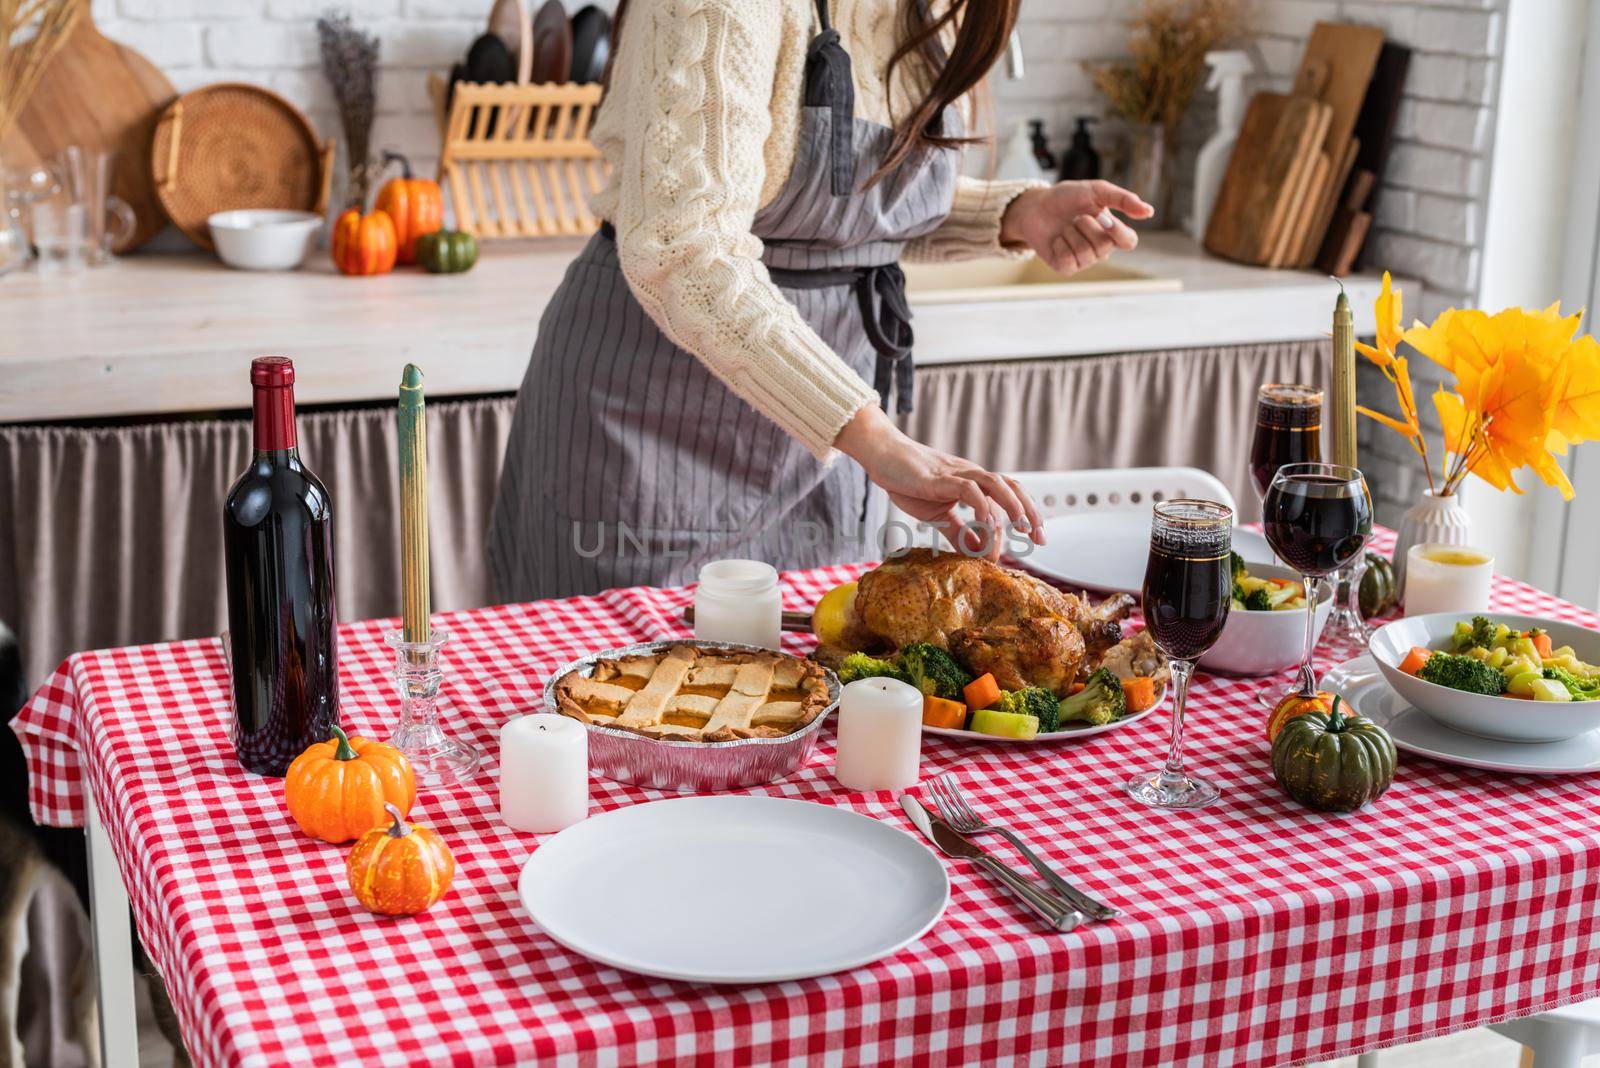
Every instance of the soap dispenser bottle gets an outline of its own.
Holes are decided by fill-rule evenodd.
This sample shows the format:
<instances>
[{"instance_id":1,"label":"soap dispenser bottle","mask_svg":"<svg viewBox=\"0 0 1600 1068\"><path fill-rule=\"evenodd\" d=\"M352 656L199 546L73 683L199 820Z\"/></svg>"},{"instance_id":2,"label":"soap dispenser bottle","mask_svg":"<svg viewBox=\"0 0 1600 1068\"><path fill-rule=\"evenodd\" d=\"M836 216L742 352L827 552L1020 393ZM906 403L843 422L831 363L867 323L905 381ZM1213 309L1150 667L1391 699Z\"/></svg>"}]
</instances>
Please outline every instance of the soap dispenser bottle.
<instances>
[{"instance_id":1,"label":"soap dispenser bottle","mask_svg":"<svg viewBox=\"0 0 1600 1068\"><path fill-rule=\"evenodd\" d=\"M1070 147L1062 158L1060 176L1061 180L1085 180L1099 178L1101 165L1100 155L1093 146L1088 125L1099 120L1093 116L1079 116L1076 120L1076 128L1073 134Z\"/></svg>"},{"instance_id":2,"label":"soap dispenser bottle","mask_svg":"<svg viewBox=\"0 0 1600 1068\"><path fill-rule=\"evenodd\" d=\"M1012 134L1007 140L994 175L998 180L1046 180L1048 176L1036 157L1032 138L1026 121L1018 120Z\"/></svg>"},{"instance_id":3,"label":"soap dispenser bottle","mask_svg":"<svg viewBox=\"0 0 1600 1068\"><path fill-rule=\"evenodd\" d=\"M1046 175L1057 170L1057 162L1049 147L1043 121L1038 119L1030 120L1031 139L1033 152L1036 162Z\"/></svg>"}]
</instances>

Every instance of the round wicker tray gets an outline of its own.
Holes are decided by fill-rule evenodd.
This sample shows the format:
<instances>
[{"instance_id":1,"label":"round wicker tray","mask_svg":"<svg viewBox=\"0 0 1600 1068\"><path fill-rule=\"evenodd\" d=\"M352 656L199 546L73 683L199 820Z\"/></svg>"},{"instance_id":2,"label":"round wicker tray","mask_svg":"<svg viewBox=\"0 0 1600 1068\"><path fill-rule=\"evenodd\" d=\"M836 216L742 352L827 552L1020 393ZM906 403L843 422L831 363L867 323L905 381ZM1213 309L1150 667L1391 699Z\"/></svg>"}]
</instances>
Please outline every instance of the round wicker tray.
<instances>
[{"instance_id":1,"label":"round wicker tray","mask_svg":"<svg viewBox=\"0 0 1600 1068\"><path fill-rule=\"evenodd\" d=\"M186 93L166 108L157 122L150 153L151 175L160 203L175 225L188 237L206 249L213 248L206 220L214 212L250 208L278 208L322 212L325 208L333 145L321 146L309 121L293 104L267 89L243 83L218 83Z\"/></svg>"}]
</instances>

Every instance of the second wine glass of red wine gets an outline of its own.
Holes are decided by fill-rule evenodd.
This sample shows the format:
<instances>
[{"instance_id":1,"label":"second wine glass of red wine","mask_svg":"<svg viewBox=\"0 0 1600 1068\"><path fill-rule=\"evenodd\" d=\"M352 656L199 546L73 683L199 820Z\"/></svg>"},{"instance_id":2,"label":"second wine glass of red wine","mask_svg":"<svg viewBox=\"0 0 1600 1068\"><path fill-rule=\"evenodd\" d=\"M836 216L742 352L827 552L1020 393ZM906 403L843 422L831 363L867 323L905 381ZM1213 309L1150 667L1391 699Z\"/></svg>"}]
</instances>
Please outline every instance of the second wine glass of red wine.
<instances>
[{"instance_id":1,"label":"second wine glass of red wine","mask_svg":"<svg viewBox=\"0 0 1600 1068\"><path fill-rule=\"evenodd\" d=\"M1196 661L1219 639L1229 611L1232 581L1231 542L1234 515L1231 508L1208 500L1176 499L1155 504L1142 604L1145 624L1158 648L1170 658L1174 684L1173 717L1167 762L1159 770L1134 776L1124 787L1133 800L1155 808L1199 808L1218 799L1221 790L1209 780L1185 773L1183 748L1187 692Z\"/></svg>"},{"instance_id":2,"label":"second wine glass of red wine","mask_svg":"<svg viewBox=\"0 0 1600 1068\"><path fill-rule=\"evenodd\" d=\"M1316 583L1359 557L1372 535L1373 503L1363 474L1356 468L1326 463L1299 463L1282 466L1273 478L1263 503L1265 535L1274 552L1301 575L1307 614L1302 663L1293 692L1312 698L1317 691L1313 659L1315 639Z\"/></svg>"}]
</instances>

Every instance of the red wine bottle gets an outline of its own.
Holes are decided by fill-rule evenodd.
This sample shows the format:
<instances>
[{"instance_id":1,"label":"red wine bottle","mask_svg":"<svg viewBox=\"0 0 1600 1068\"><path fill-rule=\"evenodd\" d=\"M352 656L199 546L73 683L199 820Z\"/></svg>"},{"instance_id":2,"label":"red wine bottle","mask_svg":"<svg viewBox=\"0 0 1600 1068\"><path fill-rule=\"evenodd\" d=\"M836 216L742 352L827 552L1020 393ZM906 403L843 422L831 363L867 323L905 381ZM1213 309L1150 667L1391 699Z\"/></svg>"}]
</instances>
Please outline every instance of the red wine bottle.
<instances>
[{"instance_id":1,"label":"red wine bottle","mask_svg":"<svg viewBox=\"0 0 1600 1068\"><path fill-rule=\"evenodd\" d=\"M250 464L229 490L224 510L224 540L234 712L233 739L240 765L256 774L281 776L305 747L328 738L339 721L331 505L327 489L299 460L293 400L294 367L285 356L262 356L252 363L254 453Z\"/></svg>"}]
</instances>

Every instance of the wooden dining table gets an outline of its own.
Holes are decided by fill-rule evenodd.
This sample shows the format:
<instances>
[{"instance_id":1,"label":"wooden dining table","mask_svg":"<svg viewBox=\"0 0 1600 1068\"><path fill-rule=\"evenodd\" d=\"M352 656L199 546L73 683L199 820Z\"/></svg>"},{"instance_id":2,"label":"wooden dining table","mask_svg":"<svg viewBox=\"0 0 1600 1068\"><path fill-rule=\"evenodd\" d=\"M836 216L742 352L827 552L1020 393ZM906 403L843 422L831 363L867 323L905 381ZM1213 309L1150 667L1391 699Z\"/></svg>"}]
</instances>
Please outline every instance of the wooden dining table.
<instances>
[{"instance_id":1,"label":"wooden dining table","mask_svg":"<svg viewBox=\"0 0 1600 1068\"><path fill-rule=\"evenodd\" d=\"M629 974L566 950L533 923L517 897L518 872L549 837L512 831L498 819L496 730L510 715L539 709L546 678L573 657L638 641L683 636L688 589L630 588L585 597L444 614L445 726L491 754L486 772L468 783L422 791L410 818L443 834L459 863L449 894L421 916L390 920L365 913L346 887L345 849L300 835L285 809L281 781L244 773L233 756L223 647L214 639L79 653L65 660L13 723L29 758L32 812L41 823L88 827L108 1066L134 1063L133 1022L125 902L169 991L188 1052L198 1065L369 1064L826 1063L1273 1064L1332 1058L1534 1014L1600 994L1600 775L1538 776L1481 771L1403 754L1393 787L1368 808L1336 816L1291 802L1272 780L1257 681L1199 675L1189 703L1187 761L1223 788L1219 803L1198 811L1154 811L1131 804L1120 788L1131 772L1160 765L1169 735L1164 710L1090 739L1028 746L925 737L921 774L953 773L981 811L1021 832L1063 875L1123 915L1063 933L1044 928L969 864L950 860L951 902L926 936L885 959L844 973L759 986L692 985ZM340 628L341 718L352 734L387 737L397 715L385 619ZM892 793L851 793L834 782L832 725L797 773L749 792L844 807L911 833ZM761 900L680 900L668 886L595 886L619 910L647 910L666 924L714 925L726 910L762 909ZM1600 617L1519 582L1496 579L1493 607L1600 627ZM802 611L866 564L783 574L784 608ZM591 813L668 796L594 776ZM772 922L826 928L851 921L842 915L773 915ZM1357 652L1334 645L1318 650L1324 668ZM804 653L810 636L789 634L784 647Z\"/></svg>"}]
</instances>

